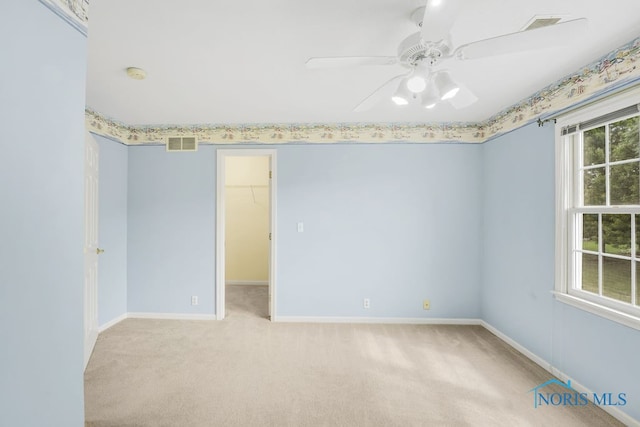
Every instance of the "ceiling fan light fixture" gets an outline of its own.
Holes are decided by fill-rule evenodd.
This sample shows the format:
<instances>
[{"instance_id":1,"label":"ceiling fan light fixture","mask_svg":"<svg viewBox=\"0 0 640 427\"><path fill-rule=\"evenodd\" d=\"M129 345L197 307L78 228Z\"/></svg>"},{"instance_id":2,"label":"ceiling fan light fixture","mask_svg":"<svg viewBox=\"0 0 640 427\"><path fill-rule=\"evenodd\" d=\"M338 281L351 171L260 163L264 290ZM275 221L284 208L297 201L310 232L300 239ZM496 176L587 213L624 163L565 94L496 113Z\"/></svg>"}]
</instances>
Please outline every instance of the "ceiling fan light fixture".
<instances>
[{"instance_id":1,"label":"ceiling fan light fixture","mask_svg":"<svg viewBox=\"0 0 640 427\"><path fill-rule=\"evenodd\" d=\"M446 100L451 99L456 96L460 88L459 87L455 87L446 92L441 98L441 100Z\"/></svg>"},{"instance_id":2,"label":"ceiling fan light fixture","mask_svg":"<svg viewBox=\"0 0 640 427\"><path fill-rule=\"evenodd\" d=\"M425 90L422 95L421 104L424 108L429 109L434 108L440 99L439 93L437 88L433 80L434 79L430 79L427 85Z\"/></svg>"},{"instance_id":3,"label":"ceiling fan light fixture","mask_svg":"<svg viewBox=\"0 0 640 427\"><path fill-rule=\"evenodd\" d=\"M412 96L407 85L407 78L402 79L395 93L391 98L395 104L400 106L407 105Z\"/></svg>"},{"instance_id":4,"label":"ceiling fan light fixture","mask_svg":"<svg viewBox=\"0 0 640 427\"><path fill-rule=\"evenodd\" d=\"M399 106L407 105L408 103L408 99L398 95L393 95L392 98L391 98L394 103Z\"/></svg>"},{"instance_id":5,"label":"ceiling fan light fixture","mask_svg":"<svg viewBox=\"0 0 640 427\"><path fill-rule=\"evenodd\" d=\"M406 87L413 93L420 93L425 89L427 84L425 79L423 76L414 74L413 76L409 77L406 83Z\"/></svg>"},{"instance_id":6,"label":"ceiling fan light fixture","mask_svg":"<svg viewBox=\"0 0 640 427\"><path fill-rule=\"evenodd\" d=\"M441 72L436 75L435 80L435 85L439 91L441 100L447 100L453 98L457 94L460 89L459 85L453 81L448 72Z\"/></svg>"},{"instance_id":7,"label":"ceiling fan light fixture","mask_svg":"<svg viewBox=\"0 0 640 427\"><path fill-rule=\"evenodd\" d=\"M432 109L437 105L438 99L428 98L424 100L422 104L424 108L428 109Z\"/></svg>"}]
</instances>

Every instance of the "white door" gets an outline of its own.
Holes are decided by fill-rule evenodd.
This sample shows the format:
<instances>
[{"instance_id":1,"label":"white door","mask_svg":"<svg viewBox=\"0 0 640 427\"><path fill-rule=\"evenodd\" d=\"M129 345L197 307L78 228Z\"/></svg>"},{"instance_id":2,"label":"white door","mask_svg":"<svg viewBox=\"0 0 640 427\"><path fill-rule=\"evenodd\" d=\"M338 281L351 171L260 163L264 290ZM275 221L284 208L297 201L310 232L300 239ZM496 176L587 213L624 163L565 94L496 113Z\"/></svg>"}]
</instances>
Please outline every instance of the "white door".
<instances>
[{"instance_id":1,"label":"white door","mask_svg":"<svg viewBox=\"0 0 640 427\"><path fill-rule=\"evenodd\" d=\"M274 236L273 237L272 222L273 217L271 204L272 202L272 188L273 166L272 156L269 156L269 177L268 198L269 226L268 259L268 309L269 319L273 321L272 292L272 259L271 261L272 253L272 243Z\"/></svg>"},{"instance_id":2,"label":"white door","mask_svg":"<svg viewBox=\"0 0 640 427\"><path fill-rule=\"evenodd\" d=\"M98 170L99 148L97 143L91 134L86 133L85 141L84 204L84 276L84 366L86 367L96 342L98 334L98 306L97 302L98 280L98 256L101 251L98 247Z\"/></svg>"}]
</instances>

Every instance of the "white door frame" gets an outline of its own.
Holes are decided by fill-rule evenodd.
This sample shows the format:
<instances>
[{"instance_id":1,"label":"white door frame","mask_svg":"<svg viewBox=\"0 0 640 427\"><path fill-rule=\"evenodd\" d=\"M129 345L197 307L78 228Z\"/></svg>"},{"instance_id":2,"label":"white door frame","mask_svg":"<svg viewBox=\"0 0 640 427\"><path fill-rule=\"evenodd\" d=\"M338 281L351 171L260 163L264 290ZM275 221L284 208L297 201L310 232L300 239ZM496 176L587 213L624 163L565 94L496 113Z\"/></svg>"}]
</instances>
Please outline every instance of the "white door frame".
<instances>
[{"instance_id":1,"label":"white door frame","mask_svg":"<svg viewBox=\"0 0 640 427\"><path fill-rule=\"evenodd\" d=\"M98 218L99 188L98 184L99 174L99 145L92 134L85 132L84 171L84 301L84 368L86 368L98 337L98 256L101 250L98 246L98 235L99 225Z\"/></svg>"},{"instance_id":2,"label":"white door frame","mask_svg":"<svg viewBox=\"0 0 640 427\"><path fill-rule=\"evenodd\" d=\"M277 149L245 149L241 148L231 149L216 149L217 163L216 208L216 276L215 281L216 309L216 319L221 320L225 317L225 198L225 182L226 178L225 163L226 157L253 156L269 156L272 174L270 182L270 229L271 235L269 257L269 271L270 317L271 321L275 321L277 317L276 294L276 226L277 174L276 159Z\"/></svg>"}]
</instances>

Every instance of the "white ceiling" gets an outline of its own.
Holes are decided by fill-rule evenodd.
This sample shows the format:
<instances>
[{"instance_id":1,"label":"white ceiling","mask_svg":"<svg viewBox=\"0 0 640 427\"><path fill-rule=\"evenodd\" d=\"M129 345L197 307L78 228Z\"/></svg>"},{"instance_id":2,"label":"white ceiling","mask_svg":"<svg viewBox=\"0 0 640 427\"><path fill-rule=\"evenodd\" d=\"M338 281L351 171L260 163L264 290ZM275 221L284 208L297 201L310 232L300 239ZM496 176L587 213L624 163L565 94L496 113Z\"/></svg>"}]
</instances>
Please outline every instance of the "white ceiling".
<instances>
[{"instance_id":1,"label":"white ceiling","mask_svg":"<svg viewBox=\"0 0 640 427\"><path fill-rule=\"evenodd\" d=\"M479 102L459 111L445 103L429 111L418 106L398 107L387 100L367 112L352 112L354 107L384 82L405 71L400 65L334 69L307 69L304 64L309 57L328 56L394 56L401 40L418 30L408 17L426 0L274 0L270 1L160 0L92 0L90 12L87 105L102 114L130 125L153 124L206 124L431 122L481 121L584 66L640 35L640 0L539 0L535 2L507 0L469 0L452 30L453 44L457 45L520 30L534 15L564 15L588 18L589 31L582 41L569 47L550 47L544 50L476 60L446 62L446 68L478 96ZM130 66L142 67L149 74L146 80L138 81L128 78L123 70Z\"/></svg>"}]
</instances>

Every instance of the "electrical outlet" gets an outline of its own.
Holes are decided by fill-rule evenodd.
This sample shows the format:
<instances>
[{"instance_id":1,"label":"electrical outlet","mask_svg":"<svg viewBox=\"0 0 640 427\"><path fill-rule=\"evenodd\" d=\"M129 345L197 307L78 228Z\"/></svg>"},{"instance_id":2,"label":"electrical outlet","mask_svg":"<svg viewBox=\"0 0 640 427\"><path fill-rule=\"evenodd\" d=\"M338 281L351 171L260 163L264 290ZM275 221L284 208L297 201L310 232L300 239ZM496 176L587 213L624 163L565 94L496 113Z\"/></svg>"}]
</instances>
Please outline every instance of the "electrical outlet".
<instances>
[{"instance_id":1,"label":"electrical outlet","mask_svg":"<svg viewBox=\"0 0 640 427\"><path fill-rule=\"evenodd\" d=\"M428 299L424 299L426 300L423 300L423 309L425 310L429 310L430 308L430 301Z\"/></svg>"},{"instance_id":2,"label":"electrical outlet","mask_svg":"<svg viewBox=\"0 0 640 427\"><path fill-rule=\"evenodd\" d=\"M195 305L194 306L199 304L198 300L198 296L192 296L191 299L191 305Z\"/></svg>"},{"instance_id":3,"label":"electrical outlet","mask_svg":"<svg viewBox=\"0 0 640 427\"><path fill-rule=\"evenodd\" d=\"M363 306L365 309L369 309L370 307L370 300L369 298L365 298L363 301Z\"/></svg>"}]
</instances>

